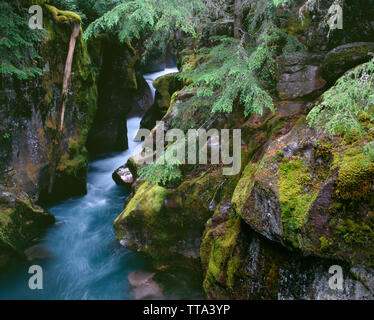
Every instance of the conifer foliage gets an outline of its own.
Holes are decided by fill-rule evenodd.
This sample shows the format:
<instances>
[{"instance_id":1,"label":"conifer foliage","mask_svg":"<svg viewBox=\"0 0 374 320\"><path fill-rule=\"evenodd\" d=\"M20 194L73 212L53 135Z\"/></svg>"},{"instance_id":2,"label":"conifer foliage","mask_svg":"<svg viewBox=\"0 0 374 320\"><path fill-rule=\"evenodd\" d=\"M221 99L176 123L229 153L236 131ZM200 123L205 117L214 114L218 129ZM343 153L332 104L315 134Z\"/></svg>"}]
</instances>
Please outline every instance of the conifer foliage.
<instances>
[{"instance_id":1,"label":"conifer foliage","mask_svg":"<svg viewBox=\"0 0 374 320\"><path fill-rule=\"evenodd\" d=\"M308 120L310 125L323 127L327 131L332 134L338 134L349 135L355 132L360 134L361 136L366 134L365 128L360 124L360 117L371 114L371 121L374 120L373 112L374 104L374 58L367 63L363 64L341 77L331 89L324 93L321 103L314 107L308 115Z\"/></svg>"},{"instance_id":2,"label":"conifer foliage","mask_svg":"<svg viewBox=\"0 0 374 320\"><path fill-rule=\"evenodd\" d=\"M85 32L84 38L94 37L101 33L110 31L118 34L120 41L124 42L128 42L134 39L142 39L146 47L157 44L163 45L165 40L169 38L171 33L180 30L188 34L196 35L196 28L199 22L196 18L203 6L203 0L192 0L188 1L180 0L130 0L122 3L106 13L90 25Z\"/></svg>"},{"instance_id":3,"label":"conifer foliage","mask_svg":"<svg viewBox=\"0 0 374 320\"><path fill-rule=\"evenodd\" d=\"M43 72L41 70L37 65L36 61L40 58L37 51L37 46L39 42L41 42L44 33L40 30L31 30L28 25L28 12L24 9L16 7L5 1L0 1L0 56L1 60L0 67L0 74L5 74L17 77L19 79L25 79L39 75Z\"/></svg>"},{"instance_id":4,"label":"conifer foliage","mask_svg":"<svg viewBox=\"0 0 374 320\"><path fill-rule=\"evenodd\" d=\"M273 100L270 93L275 74L275 56L281 53L288 55L303 50L303 46L294 38L278 28L275 23L275 11L278 6L289 1L275 0L260 0L261 5L257 5L254 10L249 12L246 18L248 22L248 29L240 40L230 37L216 37L218 44L212 48L205 48L201 49L197 58L199 62L195 68L187 66L181 74L182 78L193 81L187 89L196 90L197 97L205 98L209 97L213 98L212 112L232 112L234 103L238 97L245 116L255 113L262 114L265 107L273 110ZM252 39L248 39L251 34L257 34ZM245 8L245 1L242 8Z\"/></svg>"}]
</instances>

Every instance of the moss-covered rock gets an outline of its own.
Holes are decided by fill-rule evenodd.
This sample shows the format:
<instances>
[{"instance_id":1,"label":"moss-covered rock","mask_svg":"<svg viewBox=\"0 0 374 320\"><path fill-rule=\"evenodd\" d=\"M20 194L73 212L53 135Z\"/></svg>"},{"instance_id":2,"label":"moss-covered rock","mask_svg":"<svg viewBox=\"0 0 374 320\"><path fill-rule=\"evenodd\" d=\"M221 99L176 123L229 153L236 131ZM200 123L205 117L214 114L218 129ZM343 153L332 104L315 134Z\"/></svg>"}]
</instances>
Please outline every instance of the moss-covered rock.
<instances>
[{"instance_id":1,"label":"moss-covered rock","mask_svg":"<svg viewBox=\"0 0 374 320\"><path fill-rule=\"evenodd\" d=\"M232 198L233 208L243 219L252 228L269 239L300 250L305 254L344 260L351 264L362 263L368 266L374 266L372 249L373 237L370 213L373 209L373 164L363 151L362 146L358 146L356 141L352 144L345 142L342 138L325 136L308 128L300 121L288 134L279 138L269 145L260 161L248 164L241 177ZM364 144L363 139L360 144Z\"/></svg>"},{"instance_id":2,"label":"moss-covered rock","mask_svg":"<svg viewBox=\"0 0 374 320\"><path fill-rule=\"evenodd\" d=\"M367 199L371 194L374 181L374 163L370 161L360 148L350 148L341 155L337 154L334 158L334 167L338 167L339 171L337 183L336 194L339 198L346 200L354 200Z\"/></svg>"},{"instance_id":3,"label":"moss-covered rock","mask_svg":"<svg viewBox=\"0 0 374 320\"><path fill-rule=\"evenodd\" d=\"M155 98L154 104L149 108L143 117L141 123L141 127L151 129L155 126L156 122L157 121L162 119L169 109L171 100L173 93L181 89L183 85L182 86L182 81L178 79L177 73L172 73L160 77L156 79L153 83L154 88L156 89Z\"/></svg>"},{"instance_id":4,"label":"moss-covered rock","mask_svg":"<svg viewBox=\"0 0 374 320\"><path fill-rule=\"evenodd\" d=\"M50 226L54 220L53 216L34 204L38 201L62 199L85 193L86 189L86 172L88 156L85 146L89 129L96 111L97 91L97 67L92 60L82 36L82 29L77 40L73 59L71 81L66 101L66 107L63 131L59 132L58 125L61 103L61 93L64 69L73 24L80 22L80 17L73 13L61 11L53 7L45 6L50 1L26 1L21 3L26 6L36 3L43 6L43 26L46 31L45 38L36 48L41 58L38 66L43 70L43 75L27 80L19 80L5 75L1 75L0 98L1 102L0 115L1 121L0 132L7 135L1 139L0 148L0 261L0 265L15 258L24 258L23 252L28 246L32 246L46 227ZM53 188L50 194L51 175L56 168L56 173Z\"/></svg>"},{"instance_id":5,"label":"moss-covered rock","mask_svg":"<svg viewBox=\"0 0 374 320\"><path fill-rule=\"evenodd\" d=\"M69 24L78 23L80 24L82 21L81 17L77 14L73 12L69 11L60 10L55 7L51 5L45 4L45 6L49 11L52 15L54 20L59 23L65 23Z\"/></svg>"},{"instance_id":6,"label":"moss-covered rock","mask_svg":"<svg viewBox=\"0 0 374 320\"><path fill-rule=\"evenodd\" d=\"M10 92L10 94L1 94L1 108L0 113L3 120L0 130L8 133L10 137L5 161L1 161L1 175L4 174L30 195L32 201L56 199L63 199L68 197L85 193L87 157L87 151L85 147L88 131L92 124L97 105L97 67L93 62L87 49L87 45L83 40L81 31L76 44L73 59L71 81L66 101L66 107L63 131L59 132L58 125L61 103L61 94L63 75L72 28L72 23L79 23L80 18L73 13L61 12L57 8L44 6L43 26L46 31L44 40L37 49L41 58L38 66L43 70L43 74L30 80L19 80L6 76L2 77L1 92ZM53 17L55 13L60 17L67 17L68 23L63 23ZM52 190L50 194L51 177L57 168ZM1 146L0 154L6 150Z\"/></svg>"},{"instance_id":7,"label":"moss-covered rock","mask_svg":"<svg viewBox=\"0 0 374 320\"><path fill-rule=\"evenodd\" d=\"M203 283L204 291L216 299L223 299L231 297L235 297L235 278L238 274L241 257L235 250L238 243L241 219L237 216L216 228L208 229L203 238L200 253L205 276L204 282ZM220 284L225 289L218 289L216 284Z\"/></svg>"},{"instance_id":8,"label":"moss-covered rock","mask_svg":"<svg viewBox=\"0 0 374 320\"><path fill-rule=\"evenodd\" d=\"M222 199L231 197L232 190L237 181L230 177L222 177L219 169L211 172L203 173L199 176L191 176L176 188L167 188L140 181L126 205L124 210L114 223L117 238L122 244L131 249L144 252L151 256L152 260L156 266L163 265L185 267L200 269L200 239L202 235L207 221L211 216L217 205Z\"/></svg>"},{"instance_id":9,"label":"moss-covered rock","mask_svg":"<svg viewBox=\"0 0 374 320\"><path fill-rule=\"evenodd\" d=\"M279 244L266 239L253 232L238 216L226 217L224 221L218 224L208 224L201 246L201 257L204 273L203 287L209 299L259 299L263 300L276 299L374 299L374 289L368 285L372 279L372 274L362 267L356 266L352 268L340 261L344 275L344 290L339 291L333 290L329 287L329 268L338 262L331 260L323 259L316 257L304 257L296 252L290 252ZM357 276L357 269L361 270L361 277Z\"/></svg>"},{"instance_id":10,"label":"moss-covered rock","mask_svg":"<svg viewBox=\"0 0 374 320\"><path fill-rule=\"evenodd\" d=\"M48 66L43 77L43 85L46 90L46 94L44 98L45 103L50 106L50 110L46 115L46 119L44 124L46 136L48 140L48 160L52 165L57 159L55 180L52 190L53 199L61 199L80 194L84 194L86 190L86 170L88 162L88 154L85 146L88 136L88 132L92 125L97 108L98 91L97 86L97 68L90 56L87 45L82 38L82 28L76 44L73 60L71 83L66 105L64 128L60 141L60 149L56 157L57 123L63 75L60 71L64 69L70 35L72 31L72 24L81 22L80 17L74 13L59 10L51 6L46 5L51 19L45 19L45 28L49 31L43 51L43 56ZM50 198L49 191L46 187L41 194L42 201Z\"/></svg>"},{"instance_id":11,"label":"moss-covered rock","mask_svg":"<svg viewBox=\"0 0 374 320\"><path fill-rule=\"evenodd\" d=\"M371 58L370 52L374 51L374 42L355 42L336 47L327 54L323 63L323 75L325 79L333 83L347 71L353 68L358 65L366 62L370 60Z\"/></svg>"},{"instance_id":12,"label":"moss-covered rock","mask_svg":"<svg viewBox=\"0 0 374 320\"><path fill-rule=\"evenodd\" d=\"M0 184L0 269L6 267L11 260L25 258L24 251L27 247L31 247L42 233L44 229L54 223L54 217L49 213L39 207L34 205L26 194L15 187L6 189Z\"/></svg>"},{"instance_id":13,"label":"moss-covered rock","mask_svg":"<svg viewBox=\"0 0 374 320\"><path fill-rule=\"evenodd\" d=\"M133 250L144 252L150 256L155 266L167 265L185 267L189 265L193 268L198 268L199 233L202 233L204 222L207 218L204 218L204 211L197 212L195 208L191 208L186 212L182 202L183 195L178 192L173 192L162 187L158 186L153 186L144 181L137 189L135 194L127 204L125 209L114 223L117 239L125 246Z\"/></svg>"}]
</instances>

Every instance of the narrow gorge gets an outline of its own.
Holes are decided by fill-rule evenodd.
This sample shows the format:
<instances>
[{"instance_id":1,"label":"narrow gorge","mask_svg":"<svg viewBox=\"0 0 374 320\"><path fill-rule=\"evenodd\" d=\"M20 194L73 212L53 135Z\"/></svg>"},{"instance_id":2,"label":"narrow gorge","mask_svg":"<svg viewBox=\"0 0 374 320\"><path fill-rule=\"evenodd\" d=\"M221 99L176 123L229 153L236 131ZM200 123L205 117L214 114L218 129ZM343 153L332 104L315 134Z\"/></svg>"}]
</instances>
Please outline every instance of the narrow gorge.
<instances>
[{"instance_id":1,"label":"narrow gorge","mask_svg":"<svg viewBox=\"0 0 374 320\"><path fill-rule=\"evenodd\" d=\"M10 1L0 0L0 57L0 299L89 300L157 299L264 300L374 300L374 0L368 0L166 0L18 0ZM30 290L28 270L34 264L43 269L43 290ZM191 130L206 138L193 143L197 159L206 151L206 163L187 162ZM30 29L29 19L39 19L27 10L34 4L42 10L42 29ZM239 173L230 175L223 170L236 155L235 150L240 152ZM341 286L330 282L334 274L331 269L341 274ZM233 136L224 141L225 132L241 132L238 141ZM173 138L160 141L160 135ZM175 161L175 153L183 155Z\"/></svg>"}]
</instances>

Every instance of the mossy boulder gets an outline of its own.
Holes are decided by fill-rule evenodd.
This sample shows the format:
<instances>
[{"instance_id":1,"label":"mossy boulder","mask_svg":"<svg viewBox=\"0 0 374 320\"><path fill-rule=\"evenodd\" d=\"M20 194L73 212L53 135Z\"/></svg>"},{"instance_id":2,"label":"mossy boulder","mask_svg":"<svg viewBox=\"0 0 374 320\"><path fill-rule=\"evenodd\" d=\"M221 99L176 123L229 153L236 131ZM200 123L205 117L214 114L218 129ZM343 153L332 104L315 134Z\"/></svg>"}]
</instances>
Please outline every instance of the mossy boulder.
<instances>
[{"instance_id":1,"label":"mossy boulder","mask_svg":"<svg viewBox=\"0 0 374 320\"><path fill-rule=\"evenodd\" d=\"M137 189L134 195L127 204L124 210L114 223L117 239L125 246L133 250L144 252L150 256L155 266L160 266L164 264L174 266L185 267L189 265L195 265L194 268L198 267L198 261L199 237L203 230L204 224L207 219L208 212L197 207L198 203L193 207L187 209L183 204L184 197L181 192L169 190L159 186L154 186L144 181Z\"/></svg>"},{"instance_id":2,"label":"mossy boulder","mask_svg":"<svg viewBox=\"0 0 374 320\"><path fill-rule=\"evenodd\" d=\"M371 59L374 52L374 42L357 42L355 43L351 43L339 46L328 52L324 60L322 69L323 71L323 77L327 80L332 84L347 71L351 69L360 64L367 62Z\"/></svg>"},{"instance_id":3,"label":"mossy boulder","mask_svg":"<svg viewBox=\"0 0 374 320\"><path fill-rule=\"evenodd\" d=\"M246 299L250 300L301 299L374 299L374 288L370 285L374 274L361 266L352 267L340 261L339 265L343 267L344 279L344 290L332 290L329 286L329 268L338 262L333 260L323 259L316 257L306 257L296 252L291 252L281 245L266 239L255 232L239 217L235 216L227 217L218 224L208 222L201 246L201 258L204 274L203 288L207 295L208 299Z\"/></svg>"},{"instance_id":4,"label":"mossy boulder","mask_svg":"<svg viewBox=\"0 0 374 320\"><path fill-rule=\"evenodd\" d=\"M160 77L153 81L153 85L156 90L154 103L147 111L143 117L141 123L142 128L152 129L155 125L157 121L162 119L169 109L171 100L173 93L179 90L183 87L183 83L178 77L178 73L172 73Z\"/></svg>"},{"instance_id":5,"label":"mossy boulder","mask_svg":"<svg viewBox=\"0 0 374 320\"><path fill-rule=\"evenodd\" d=\"M9 188L0 185L0 269L6 267L9 263L15 259L25 259L24 250L34 244L42 234L45 228L53 224L55 220L53 216L39 207L33 204L27 194L15 187Z\"/></svg>"},{"instance_id":6,"label":"mossy boulder","mask_svg":"<svg viewBox=\"0 0 374 320\"><path fill-rule=\"evenodd\" d=\"M370 214L373 210L373 164L364 153L362 147L345 143L342 138L333 138L313 130L300 122L287 134L279 138L269 145L260 161L248 164L233 194L232 203L234 209L250 227L270 240L278 242L289 248L296 248L306 254L344 260L351 264L360 263L370 266L374 265L372 246L374 239L371 231L373 226Z\"/></svg>"},{"instance_id":7,"label":"mossy boulder","mask_svg":"<svg viewBox=\"0 0 374 320\"><path fill-rule=\"evenodd\" d=\"M149 255L156 266L163 265L197 268L201 268L199 263L201 238L207 221L212 215L221 198L230 198L233 187L236 183L220 175L220 169L209 173L204 173L197 177L191 176L176 188L167 188L142 181L138 181L133 194L126 204L125 209L114 222L117 239L125 246L133 250L145 252Z\"/></svg>"}]
</instances>

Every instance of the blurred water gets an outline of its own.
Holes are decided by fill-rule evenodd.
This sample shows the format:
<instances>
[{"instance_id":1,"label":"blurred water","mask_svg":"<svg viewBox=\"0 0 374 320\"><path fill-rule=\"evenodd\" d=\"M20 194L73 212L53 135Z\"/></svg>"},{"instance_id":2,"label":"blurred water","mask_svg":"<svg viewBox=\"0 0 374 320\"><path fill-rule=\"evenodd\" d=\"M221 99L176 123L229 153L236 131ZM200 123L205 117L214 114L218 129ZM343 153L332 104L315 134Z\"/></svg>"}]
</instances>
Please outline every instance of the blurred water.
<instances>
[{"instance_id":1,"label":"blurred water","mask_svg":"<svg viewBox=\"0 0 374 320\"><path fill-rule=\"evenodd\" d=\"M41 242L44 247L53 254L53 258L15 264L7 272L0 275L0 299L127 299L131 298L127 277L129 273L147 266L147 262L141 254L132 252L120 246L116 241L113 226L113 221L123 209L124 201L128 194L123 188L116 185L112 179L112 172L125 163L139 143L134 143L133 138L139 128L141 118L135 117L127 120L129 148L126 152L108 154L91 162L88 169L87 195L67 200L52 206L47 209L54 214L57 220L56 224L47 231ZM43 270L43 290L29 290L28 281L31 276L28 272L29 267L35 264L40 265ZM175 68L151 74L145 76L154 94L155 90L152 85L153 80L162 75L179 70Z\"/></svg>"},{"instance_id":2,"label":"blurred water","mask_svg":"<svg viewBox=\"0 0 374 320\"><path fill-rule=\"evenodd\" d=\"M123 299L130 298L127 274L146 265L146 261L140 254L134 253L120 246L116 241L113 228L113 222L117 215L122 211L125 199L128 194L123 188L116 186L111 177L114 170L125 163L137 145L132 138L139 127L140 118L133 118L128 120L129 150L121 153L111 154L91 162L88 169L88 192L85 196L67 200L47 208L51 212L55 215L57 222L47 233L41 242L52 254L53 258L39 261L35 261L16 266L9 272L0 277L0 299ZM34 264L38 264L43 268L44 286L43 290L29 290L28 285L28 267Z\"/></svg>"},{"instance_id":3,"label":"blurred water","mask_svg":"<svg viewBox=\"0 0 374 320\"><path fill-rule=\"evenodd\" d=\"M155 98L155 93L156 89L153 86L153 81L159 77L160 77L167 74L172 73L178 72L178 70L175 66L174 68L167 68L162 71L154 73L148 74L144 74L144 78L147 82L149 85L151 89L153 98Z\"/></svg>"}]
</instances>

